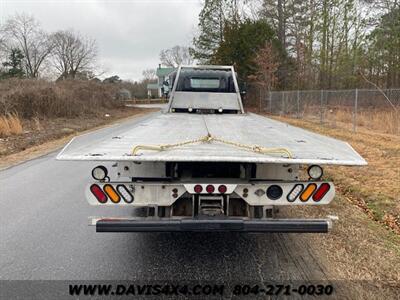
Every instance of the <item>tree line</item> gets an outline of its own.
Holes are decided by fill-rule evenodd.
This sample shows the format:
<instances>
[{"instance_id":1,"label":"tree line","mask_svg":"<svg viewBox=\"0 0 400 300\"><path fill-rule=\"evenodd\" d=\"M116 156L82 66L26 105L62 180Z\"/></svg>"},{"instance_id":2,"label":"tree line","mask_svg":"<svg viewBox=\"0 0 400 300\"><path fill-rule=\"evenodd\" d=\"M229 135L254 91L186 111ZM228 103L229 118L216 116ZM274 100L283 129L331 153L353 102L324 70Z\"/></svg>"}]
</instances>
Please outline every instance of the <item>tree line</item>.
<instances>
[{"instance_id":1,"label":"tree line","mask_svg":"<svg viewBox=\"0 0 400 300\"><path fill-rule=\"evenodd\" d=\"M194 38L190 53L192 57L201 63L225 64L234 65L244 81L253 81L267 87L277 89L342 89L369 86L368 80L384 88L400 87L400 2L396 0L282 0L205 0L199 16L198 32Z\"/></svg>"},{"instance_id":2,"label":"tree line","mask_svg":"<svg viewBox=\"0 0 400 300\"><path fill-rule=\"evenodd\" d=\"M107 84L117 85L122 89L128 90L132 96L142 98L147 96L147 83L155 81L155 73L149 76L143 73L144 79L137 82L135 81L125 81L121 79L116 75L110 76L101 80L97 77L103 73L99 68L97 64L98 47L95 39L84 36L78 32L73 30L61 30L50 33L43 30L38 22L33 16L24 14L18 14L6 20L0 28L0 79L17 78L26 78L30 79L47 78L59 80L90 80Z\"/></svg>"},{"instance_id":3,"label":"tree line","mask_svg":"<svg viewBox=\"0 0 400 300\"><path fill-rule=\"evenodd\" d=\"M14 77L37 78L44 74L49 73L55 74L58 79L90 79L95 77L94 71L96 67L97 49L97 45L95 40L91 38L83 36L78 32L71 30L62 30L51 33L46 32L41 28L39 23L33 16L22 14L18 14L6 20L4 24L0 27L0 58L2 62L0 68L0 77L5 78Z\"/></svg>"}]
</instances>

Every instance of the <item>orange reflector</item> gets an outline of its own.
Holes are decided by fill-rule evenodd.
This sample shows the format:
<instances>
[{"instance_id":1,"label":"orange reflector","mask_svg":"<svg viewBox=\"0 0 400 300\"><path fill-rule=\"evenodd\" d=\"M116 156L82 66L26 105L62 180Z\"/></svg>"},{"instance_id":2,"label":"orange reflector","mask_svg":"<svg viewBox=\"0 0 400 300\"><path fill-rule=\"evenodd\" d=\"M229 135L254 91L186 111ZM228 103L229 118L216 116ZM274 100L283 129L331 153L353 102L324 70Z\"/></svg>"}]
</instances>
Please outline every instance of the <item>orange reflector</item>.
<instances>
[{"instance_id":1,"label":"orange reflector","mask_svg":"<svg viewBox=\"0 0 400 300\"><path fill-rule=\"evenodd\" d=\"M316 190L317 186L315 183L310 183L312 184L309 184L301 195L300 198L300 200L304 202L308 200L314 192Z\"/></svg>"},{"instance_id":2,"label":"orange reflector","mask_svg":"<svg viewBox=\"0 0 400 300\"><path fill-rule=\"evenodd\" d=\"M110 198L112 202L116 203L120 202L120 196L117 194L112 185L106 184L103 188L106 193Z\"/></svg>"}]
</instances>

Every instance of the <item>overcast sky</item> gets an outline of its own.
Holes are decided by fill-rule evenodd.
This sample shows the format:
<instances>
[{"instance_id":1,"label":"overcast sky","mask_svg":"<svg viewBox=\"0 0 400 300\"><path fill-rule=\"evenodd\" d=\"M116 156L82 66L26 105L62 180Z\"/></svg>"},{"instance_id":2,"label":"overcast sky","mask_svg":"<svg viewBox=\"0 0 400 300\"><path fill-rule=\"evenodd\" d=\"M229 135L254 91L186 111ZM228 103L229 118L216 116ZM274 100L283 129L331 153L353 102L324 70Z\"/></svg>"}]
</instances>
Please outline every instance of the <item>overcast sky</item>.
<instances>
[{"instance_id":1,"label":"overcast sky","mask_svg":"<svg viewBox=\"0 0 400 300\"><path fill-rule=\"evenodd\" d=\"M0 24L16 13L25 13L32 14L41 24L43 29L50 32L62 29L73 29L78 31L82 34L96 39L99 51L98 63L108 76L115 74L126 80L141 80L143 70L149 68L157 68L159 61L159 54L162 49L169 48L175 45L190 45L192 38L196 31L201 4L199 0L115 0L111 1L91 0L82 0L78 1L68 0L0 0Z\"/></svg>"}]
</instances>

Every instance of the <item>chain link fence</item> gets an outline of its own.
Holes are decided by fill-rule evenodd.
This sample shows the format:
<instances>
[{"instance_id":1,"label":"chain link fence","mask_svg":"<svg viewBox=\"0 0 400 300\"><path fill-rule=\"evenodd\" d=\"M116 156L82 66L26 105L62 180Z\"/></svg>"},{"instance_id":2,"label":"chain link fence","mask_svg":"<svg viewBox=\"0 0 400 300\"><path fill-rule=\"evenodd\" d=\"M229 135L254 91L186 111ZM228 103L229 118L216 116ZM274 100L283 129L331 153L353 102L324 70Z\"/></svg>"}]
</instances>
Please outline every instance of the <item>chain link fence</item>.
<instances>
[{"instance_id":1,"label":"chain link fence","mask_svg":"<svg viewBox=\"0 0 400 300\"><path fill-rule=\"evenodd\" d=\"M400 104L400 89L391 89L383 90L384 96L381 91L364 89L344 90L308 90L286 91L266 91L259 86L249 88L249 94L247 98L252 100L250 106L256 107L258 111L269 114L301 119L306 119L322 125L336 127L346 127L356 132L359 127L362 127L385 133L399 134L399 126L400 122L399 118Z\"/></svg>"}]
</instances>

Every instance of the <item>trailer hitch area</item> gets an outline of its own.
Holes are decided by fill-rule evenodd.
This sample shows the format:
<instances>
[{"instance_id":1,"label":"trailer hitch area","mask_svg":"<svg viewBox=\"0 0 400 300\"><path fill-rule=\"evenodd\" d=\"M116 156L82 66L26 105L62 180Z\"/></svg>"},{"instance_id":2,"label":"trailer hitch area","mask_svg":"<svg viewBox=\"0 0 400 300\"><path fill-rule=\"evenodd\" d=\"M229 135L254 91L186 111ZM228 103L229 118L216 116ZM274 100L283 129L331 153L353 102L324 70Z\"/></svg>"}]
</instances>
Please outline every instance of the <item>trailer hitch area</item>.
<instances>
[{"instance_id":1,"label":"trailer hitch area","mask_svg":"<svg viewBox=\"0 0 400 300\"><path fill-rule=\"evenodd\" d=\"M200 215L211 216L215 216L224 215L224 201L222 196L211 196L205 195L207 196L200 195L199 198L199 213Z\"/></svg>"}]
</instances>

